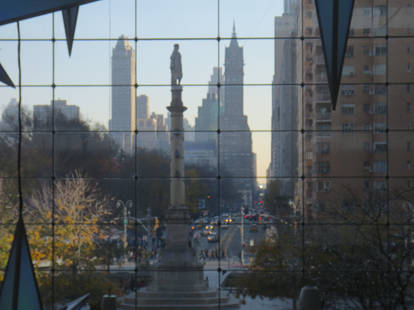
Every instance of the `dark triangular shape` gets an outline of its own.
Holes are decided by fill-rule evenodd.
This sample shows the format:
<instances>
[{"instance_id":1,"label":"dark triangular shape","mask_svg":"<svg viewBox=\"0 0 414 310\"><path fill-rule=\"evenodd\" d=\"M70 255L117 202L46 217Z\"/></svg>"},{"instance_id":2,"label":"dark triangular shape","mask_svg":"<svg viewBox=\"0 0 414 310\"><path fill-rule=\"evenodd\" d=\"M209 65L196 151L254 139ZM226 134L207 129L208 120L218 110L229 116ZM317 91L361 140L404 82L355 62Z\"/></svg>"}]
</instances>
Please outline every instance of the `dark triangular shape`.
<instances>
[{"instance_id":1,"label":"dark triangular shape","mask_svg":"<svg viewBox=\"0 0 414 310\"><path fill-rule=\"evenodd\" d=\"M20 218L17 224L14 236L14 240L12 245L4 279L0 291L0 309L5 310L23 310L27 309L36 310L41 310L42 306L39 292L35 276L28 244L26 233L24 226L23 220Z\"/></svg>"},{"instance_id":2,"label":"dark triangular shape","mask_svg":"<svg viewBox=\"0 0 414 310\"><path fill-rule=\"evenodd\" d=\"M79 8L79 6L75 6L70 8L62 10L62 14L64 23L66 38L69 54L70 55L71 55L73 42L76 26L77 19Z\"/></svg>"},{"instance_id":3,"label":"dark triangular shape","mask_svg":"<svg viewBox=\"0 0 414 310\"><path fill-rule=\"evenodd\" d=\"M315 0L315 4L317 12L320 32L325 60L333 110L335 110L338 96L344 59L354 4L354 0Z\"/></svg>"},{"instance_id":4,"label":"dark triangular shape","mask_svg":"<svg viewBox=\"0 0 414 310\"><path fill-rule=\"evenodd\" d=\"M4 69L0 63L0 82L2 82L7 85L11 87L15 88L15 86L11 79L10 78L7 73Z\"/></svg>"}]
</instances>

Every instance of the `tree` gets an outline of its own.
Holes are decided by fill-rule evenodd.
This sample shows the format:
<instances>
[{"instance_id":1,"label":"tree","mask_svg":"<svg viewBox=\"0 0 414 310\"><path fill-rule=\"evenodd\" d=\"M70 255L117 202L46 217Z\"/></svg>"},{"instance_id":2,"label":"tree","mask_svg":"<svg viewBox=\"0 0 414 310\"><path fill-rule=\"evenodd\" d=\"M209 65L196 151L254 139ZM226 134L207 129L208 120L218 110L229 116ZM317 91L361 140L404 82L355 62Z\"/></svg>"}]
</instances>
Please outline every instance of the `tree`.
<instances>
[{"instance_id":1,"label":"tree","mask_svg":"<svg viewBox=\"0 0 414 310\"><path fill-rule=\"evenodd\" d=\"M298 238L287 229L275 243L265 241L255 249L255 261L248 271L238 283L239 292L246 291L253 296L282 297L296 297L301 286L307 284L319 286L326 308L333 307L340 303L348 309L408 309L407 300L412 294L412 279L414 275L412 264L412 227L414 216L412 189L405 189L399 184L388 191L371 189L362 190L357 185L354 189L348 185L339 186L330 194L331 200L325 200L324 206L320 204L309 224L305 226L304 242L302 247L300 231ZM332 224L321 225L321 221Z\"/></svg>"},{"instance_id":2,"label":"tree","mask_svg":"<svg viewBox=\"0 0 414 310\"><path fill-rule=\"evenodd\" d=\"M0 269L5 270L8 259L9 253L13 239L13 232L15 227L14 223L16 222L17 216L17 211L15 197L9 191L10 181L2 179L0 179L0 212L1 216L0 233ZM0 281L2 280L2 276L0 276ZM11 187L14 188L14 186Z\"/></svg>"},{"instance_id":3,"label":"tree","mask_svg":"<svg viewBox=\"0 0 414 310\"><path fill-rule=\"evenodd\" d=\"M99 228L100 221L108 214L108 206L110 199L99 192L98 186L87 179L77 170L73 175L68 175L66 179L55 182L54 201L51 186L44 185L34 195L30 202L30 208L26 208L30 218L38 224L33 226L29 233L34 262L38 265L43 262L48 262L52 261L51 241L52 233L51 228L52 216L54 216L55 227L54 234L56 264L69 268L75 276L83 268L94 268L93 254L96 247L95 242L102 232ZM53 212L53 203L55 207Z\"/></svg>"}]
</instances>

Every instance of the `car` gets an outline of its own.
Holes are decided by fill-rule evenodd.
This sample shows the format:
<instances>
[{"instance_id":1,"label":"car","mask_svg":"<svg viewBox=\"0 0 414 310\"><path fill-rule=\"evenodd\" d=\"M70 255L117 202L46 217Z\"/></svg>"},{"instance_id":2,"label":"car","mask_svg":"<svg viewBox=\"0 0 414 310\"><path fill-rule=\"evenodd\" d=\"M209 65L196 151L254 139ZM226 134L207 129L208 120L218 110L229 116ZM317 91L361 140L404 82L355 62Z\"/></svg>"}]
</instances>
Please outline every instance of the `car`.
<instances>
[{"instance_id":1,"label":"car","mask_svg":"<svg viewBox=\"0 0 414 310\"><path fill-rule=\"evenodd\" d=\"M210 242L218 242L217 233L215 232L211 232L207 239L209 243Z\"/></svg>"},{"instance_id":2,"label":"car","mask_svg":"<svg viewBox=\"0 0 414 310\"><path fill-rule=\"evenodd\" d=\"M253 225L252 224L249 228L249 231L252 232L258 232L258 228L256 224Z\"/></svg>"}]
</instances>

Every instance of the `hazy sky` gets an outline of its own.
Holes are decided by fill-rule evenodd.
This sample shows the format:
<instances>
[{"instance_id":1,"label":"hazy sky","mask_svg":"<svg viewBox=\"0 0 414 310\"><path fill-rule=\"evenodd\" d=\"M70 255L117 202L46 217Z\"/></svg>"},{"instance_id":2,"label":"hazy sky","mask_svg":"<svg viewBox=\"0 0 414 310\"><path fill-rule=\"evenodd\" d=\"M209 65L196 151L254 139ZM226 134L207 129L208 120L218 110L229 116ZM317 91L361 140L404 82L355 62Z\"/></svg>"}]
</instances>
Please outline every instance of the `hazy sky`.
<instances>
[{"instance_id":1,"label":"hazy sky","mask_svg":"<svg viewBox=\"0 0 414 310\"><path fill-rule=\"evenodd\" d=\"M137 44L137 83L142 84L168 84L170 78L169 59L174 43L179 43L183 65L183 84L204 84L208 82L214 66L224 65L224 50L229 40L209 40L205 38L231 37L233 21L235 21L238 37L262 36L267 37L274 35L274 17L282 13L283 0L174 0L138 0L135 8L135 0L103 0L80 7L75 39L115 39L122 35L155 40L141 40ZM100 40L83 40L74 42L72 57L68 57L66 42L58 41L55 46L55 83L72 85L87 84L105 85L110 83L110 57L116 41ZM30 108L36 104L48 104L52 98L52 89L46 85L52 85L53 67L53 51L51 42L34 40L22 42L22 50L23 84L37 85L37 87L24 87L22 103ZM270 160L270 132L254 132L254 130L271 130L271 86L244 86L244 110L253 133L253 149L257 154L258 176L265 176L265 172ZM56 87L55 98L67 99L69 104L79 104L83 118L107 125L110 113L110 87L65 87ZM238 40L244 48L244 63L245 83L271 83L274 63L274 42L268 39L256 40ZM51 39L53 19L51 14L21 22L22 38ZM138 88L138 94L145 94L149 96L150 110L166 115L166 107L170 101L170 91L168 87L144 86ZM207 91L207 86L184 86L183 101L188 108L184 116L193 124L199 106ZM14 82L18 83L17 62L17 43L12 41L0 41L0 62L8 72ZM0 39L17 39L16 24L0 26ZM17 97L17 90L0 86L1 107L5 106L11 98ZM61 13L55 13L55 36L64 39L64 31ZM200 38L205 40L180 40L180 38ZM169 40L156 40L158 38L172 38ZM131 45L135 48L135 41L131 41ZM135 28L135 14L137 19Z\"/></svg>"}]
</instances>

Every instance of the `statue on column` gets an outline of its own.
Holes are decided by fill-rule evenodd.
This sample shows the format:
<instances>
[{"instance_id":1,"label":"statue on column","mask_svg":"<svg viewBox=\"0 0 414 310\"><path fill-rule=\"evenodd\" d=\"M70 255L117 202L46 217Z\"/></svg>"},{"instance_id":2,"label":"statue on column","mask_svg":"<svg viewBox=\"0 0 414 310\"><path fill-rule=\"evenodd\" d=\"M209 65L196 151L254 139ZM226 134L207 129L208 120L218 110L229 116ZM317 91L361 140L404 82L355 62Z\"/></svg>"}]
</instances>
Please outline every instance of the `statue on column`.
<instances>
[{"instance_id":1,"label":"statue on column","mask_svg":"<svg viewBox=\"0 0 414 310\"><path fill-rule=\"evenodd\" d=\"M174 86L180 85L182 77L182 72L181 55L179 52L179 46L178 44L174 44L174 49L172 54L170 58L171 79L171 84Z\"/></svg>"}]
</instances>

